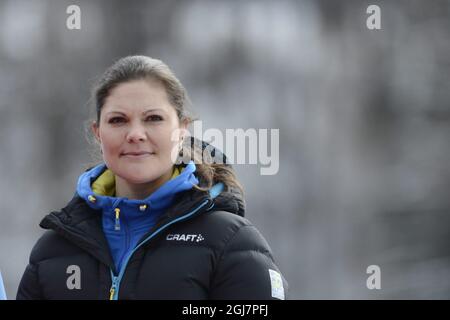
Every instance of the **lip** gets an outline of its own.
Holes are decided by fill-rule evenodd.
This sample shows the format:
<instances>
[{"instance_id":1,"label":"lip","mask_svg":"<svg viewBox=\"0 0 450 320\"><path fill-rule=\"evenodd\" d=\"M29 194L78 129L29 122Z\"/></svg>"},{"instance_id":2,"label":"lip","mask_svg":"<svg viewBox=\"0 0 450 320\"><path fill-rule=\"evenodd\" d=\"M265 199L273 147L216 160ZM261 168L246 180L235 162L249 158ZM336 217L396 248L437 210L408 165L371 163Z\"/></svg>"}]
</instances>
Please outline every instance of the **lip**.
<instances>
[{"instance_id":1,"label":"lip","mask_svg":"<svg viewBox=\"0 0 450 320\"><path fill-rule=\"evenodd\" d=\"M121 154L121 156L135 158L140 158L149 156L154 154L154 152L151 152L142 151L138 152L126 152Z\"/></svg>"}]
</instances>

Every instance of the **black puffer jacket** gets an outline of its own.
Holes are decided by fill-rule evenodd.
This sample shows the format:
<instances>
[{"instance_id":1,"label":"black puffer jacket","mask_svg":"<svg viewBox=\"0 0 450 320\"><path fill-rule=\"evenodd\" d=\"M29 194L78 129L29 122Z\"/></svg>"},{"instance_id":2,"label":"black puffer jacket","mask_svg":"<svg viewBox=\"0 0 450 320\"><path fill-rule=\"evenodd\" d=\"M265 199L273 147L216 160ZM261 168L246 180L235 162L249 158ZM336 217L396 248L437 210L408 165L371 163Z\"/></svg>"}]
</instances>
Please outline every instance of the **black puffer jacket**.
<instances>
[{"instance_id":1,"label":"black puffer jacket","mask_svg":"<svg viewBox=\"0 0 450 320\"><path fill-rule=\"evenodd\" d=\"M193 189L179 194L174 203L141 241L142 245L133 253L121 279L114 274L114 263L105 237L102 230L101 214L88 206L84 200L76 195L65 208L58 212L53 212L46 216L39 225L47 230L33 248L28 265L22 278L17 295L17 299L237 299L283 299L287 292L287 284L274 262L270 247L255 227L244 217L245 209L242 194L235 190L224 191L214 198L208 193Z\"/></svg>"}]
</instances>

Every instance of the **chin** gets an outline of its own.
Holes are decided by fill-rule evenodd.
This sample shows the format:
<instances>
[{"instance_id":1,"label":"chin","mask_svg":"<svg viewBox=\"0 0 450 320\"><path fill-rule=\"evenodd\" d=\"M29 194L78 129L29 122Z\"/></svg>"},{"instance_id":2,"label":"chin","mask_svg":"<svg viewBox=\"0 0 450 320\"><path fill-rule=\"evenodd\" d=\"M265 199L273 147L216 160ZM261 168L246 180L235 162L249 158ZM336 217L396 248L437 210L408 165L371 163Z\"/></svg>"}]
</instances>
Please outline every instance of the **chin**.
<instances>
[{"instance_id":1,"label":"chin","mask_svg":"<svg viewBox=\"0 0 450 320\"><path fill-rule=\"evenodd\" d=\"M146 183L157 180L159 178L165 173L164 168L156 168L158 165L154 163L148 163L142 162L144 163L131 163L123 164L117 173L120 177L130 183L135 184L141 184Z\"/></svg>"},{"instance_id":2,"label":"chin","mask_svg":"<svg viewBox=\"0 0 450 320\"><path fill-rule=\"evenodd\" d=\"M167 166L158 159L152 158L153 159L137 160L135 161L127 159L120 159L119 157L118 161L114 161L109 168L117 175L128 182L134 184L141 184L146 183L157 180L169 170L172 165L170 164Z\"/></svg>"},{"instance_id":3,"label":"chin","mask_svg":"<svg viewBox=\"0 0 450 320\"><path fill-rule=\"evenodd\" d=\"M121 178L125 180L129 183L136 184L142 184L150 182L156 180L162 175L158 172L149 172L149 170L144 171L129 169L122 170L124 169L122 169L118 174Z\"/></svg>"}]
</instances>

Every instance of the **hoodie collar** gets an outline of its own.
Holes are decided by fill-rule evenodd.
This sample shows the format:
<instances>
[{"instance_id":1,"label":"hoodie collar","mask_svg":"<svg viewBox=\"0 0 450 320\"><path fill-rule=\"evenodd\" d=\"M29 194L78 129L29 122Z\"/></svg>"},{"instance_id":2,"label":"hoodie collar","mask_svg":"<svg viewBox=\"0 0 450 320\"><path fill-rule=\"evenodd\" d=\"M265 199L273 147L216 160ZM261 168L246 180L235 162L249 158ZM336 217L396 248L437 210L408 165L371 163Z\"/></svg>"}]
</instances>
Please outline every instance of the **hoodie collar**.
<instances>
[{"instance_id":1,"label":"hoodie collar","mask_svg":"<svg viewBox=\"0 0 450 320\"><path fill-rule=\"evenodd\" d=\"M85 200L90 207L94 209L111 210L118 206L119 204L132 207L149 207L154 210L161 210L167 208L171 204L174 197L177 193L191 189L194 184L198 184L198 180L194 174L196 170L195 164L191 160L181 172L177 167L172 176L171 180L167 181L148 197L142 200L130 199L123 197L115 197L115 183L113 174L104 163L100 164L85 172L79 177L77 185L77 192L80 197Z\"/></svg>"}]
</instances>

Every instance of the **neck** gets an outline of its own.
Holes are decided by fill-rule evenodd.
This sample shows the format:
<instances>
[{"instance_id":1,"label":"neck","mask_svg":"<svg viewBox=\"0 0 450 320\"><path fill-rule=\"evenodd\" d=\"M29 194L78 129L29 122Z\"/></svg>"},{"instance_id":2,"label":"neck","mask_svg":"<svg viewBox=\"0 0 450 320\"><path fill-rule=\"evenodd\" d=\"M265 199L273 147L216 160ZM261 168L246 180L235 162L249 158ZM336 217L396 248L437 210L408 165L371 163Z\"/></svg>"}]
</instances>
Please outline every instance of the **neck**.
<instances>
[{"instance_id":1,"label":"neck","mask_svg":"<svg viewBox=\"0 0 450 320\"><path fill-rule=\"evenodd\" d=\"M142 200L148 197L162 185L166 182L170 180L174 170L170 170L160 177L153 181L146 183L137 184L131 183L127 181L116 175L116 197L124 197L130 199Z\"/></svg>"}]
</instances>

